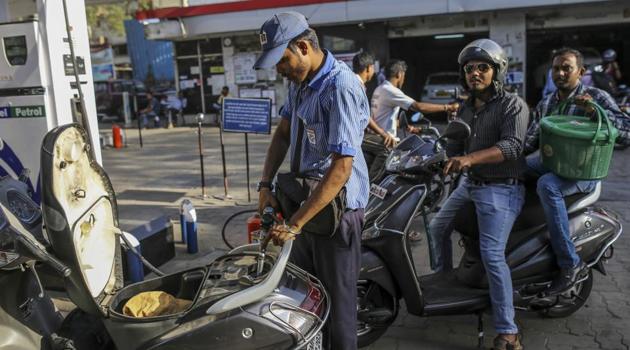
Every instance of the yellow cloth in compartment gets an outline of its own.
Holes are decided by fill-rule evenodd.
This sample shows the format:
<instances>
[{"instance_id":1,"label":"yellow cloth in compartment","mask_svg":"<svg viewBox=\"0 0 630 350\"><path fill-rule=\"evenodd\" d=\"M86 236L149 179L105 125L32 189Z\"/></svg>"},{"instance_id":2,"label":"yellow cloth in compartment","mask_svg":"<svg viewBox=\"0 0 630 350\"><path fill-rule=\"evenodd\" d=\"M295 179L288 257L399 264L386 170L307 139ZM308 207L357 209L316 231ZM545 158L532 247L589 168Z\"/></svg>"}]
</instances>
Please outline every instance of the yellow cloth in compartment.
<instances>
[{"instance_id":1,"label":"yellow cloth in compartment","mask_svg":"<svg viewBox=\"0 0 630 350\"><path fill-rule=\"evenodd\" d=\"M145 317L150 317L174 314L181 312L187 309L193 301L187 300L179 299L165 292L159 291L149 291L140 293L129 299L123 308L123 313L128 316L136 317L140 318Z\"/></svg>"}]
</instances>

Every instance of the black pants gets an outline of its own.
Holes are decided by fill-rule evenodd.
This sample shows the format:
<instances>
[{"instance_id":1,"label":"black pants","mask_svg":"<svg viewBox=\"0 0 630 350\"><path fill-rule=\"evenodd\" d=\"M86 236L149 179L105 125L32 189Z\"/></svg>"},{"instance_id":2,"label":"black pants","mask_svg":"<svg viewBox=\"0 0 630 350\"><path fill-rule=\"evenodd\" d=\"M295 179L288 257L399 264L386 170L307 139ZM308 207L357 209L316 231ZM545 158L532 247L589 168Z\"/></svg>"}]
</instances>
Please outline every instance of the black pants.
<instances>
[{"instance_id":1,"label":"black pants","mask_svg":"<svg viewBox=\"0 0 630 350\"><path fill-rule=\"evenodd\" d=\"M299 235L295 240L291 254L291 261L303 269L317 277L323 284L330 296L331 311L325 329L324 346L330 350L352 350L357 349L357 308L357 291L356 286L360 269L361 245L361 232L364 221L364 209L348 211L343 215L337 233L331 238L305 233Z\"/></svg>"},{"instance_id":2,"label":"black pants","mask_svg":"<svg viewBox=\"0 0 630 350\"><path fill-rule=\"evenodd\" d=\"M363 139L362 149L367 166L370 183L379 182L384 173L385 162L389 154L389 150L385 146L383 137L375 134L366 133Z\"/></svg>"}]
</instances>

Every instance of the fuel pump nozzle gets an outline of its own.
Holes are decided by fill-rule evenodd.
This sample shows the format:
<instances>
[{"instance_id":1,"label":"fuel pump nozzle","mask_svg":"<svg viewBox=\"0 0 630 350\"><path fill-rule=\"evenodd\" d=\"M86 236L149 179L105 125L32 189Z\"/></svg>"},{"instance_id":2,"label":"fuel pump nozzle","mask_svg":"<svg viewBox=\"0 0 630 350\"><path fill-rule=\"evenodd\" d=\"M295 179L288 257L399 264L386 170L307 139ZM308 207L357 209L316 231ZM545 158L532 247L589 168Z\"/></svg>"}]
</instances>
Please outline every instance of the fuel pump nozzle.
<instances>
[{"instance_id":1,"label":"fuel pump nozzle","mask_svg":"<svg viewBox=\"0 0 630 350\"><path fill-rule=\"evenodd\" d=\"M263 270L266 251L268 244L271 238L270 230L274 223L278 222L278 220L275 216L275 210L271 207L265 207L261 219L261 226L264 233L264 237L260 244L260 252L257 263L257 276L261 275Z\"/></svg>"}]
</instances>

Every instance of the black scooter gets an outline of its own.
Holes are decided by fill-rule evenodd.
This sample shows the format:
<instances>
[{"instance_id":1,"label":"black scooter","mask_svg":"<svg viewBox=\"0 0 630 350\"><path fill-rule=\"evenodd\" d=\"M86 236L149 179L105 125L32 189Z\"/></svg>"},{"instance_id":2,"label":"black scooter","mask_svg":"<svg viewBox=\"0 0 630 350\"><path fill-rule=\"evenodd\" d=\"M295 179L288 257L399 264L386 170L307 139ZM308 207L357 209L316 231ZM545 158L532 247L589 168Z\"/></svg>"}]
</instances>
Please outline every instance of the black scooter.
<instances>
[{"instance_id":1,"label":"black scooter","mask_svg":"<svg viewBox=\"0 0 630 350\"><path fill-rule=\"evenodd\" d=\"M450 123L441 138L434 144L413 135L402 141L391 154L386 164L389 175L377 186L373 184L369 202L366 209L366 223L362 238L362 265L358 287L358 334L360 346L366 346L377 340L396 319L400 299L404 299L408 313L419 316L478 314L479 346L483 344L482 313L490 307L487 278L480 258L476 217L473 205L460 211L454 228L462 235L465 251L458 267L448 272L417 276L407 235L414 215L429 213L441 199L445 190L442 167L447 158L444 149L444 139L466 139L471 133L467 124L457 120ZM528 189L524 208L515 223L506 248L506 257L513 279L515 308L536 311L547 317L566 317L581 308L589 296L593 283L592 268L605 274L603 262L612 257L614 243L622 233L622 226L618 219L606 209L596 206L601 190L600 186L592 193L578 194L565 198L570 218L571 233L578 252L589 268L576 282L570 290L558 295L543 295L558 270L548 236L544 214L533 187Z\"/></svg>"},{"instance_id":2,"label":"black scooter","mask_svg":"<svg viewBox=\"0 0 630 350\"><path fill-rule=\"evenodd\" d=\"M28 197L24 184L9 177L0 179L0 300L0 347L19 350L48 349L79 350L124 349L322 349L321 330L329 312L328 294L317 279L288 262L292 243L265 252L258 244L242 246L206 265L124 286L122 273L120 240L122 233L118 227L116 199L107 175L93 157L86 132L76 124L56 128L48 133L43 142L41 164L42 192L42 210ZM157 316L138 318L123 313L123 307L130 298L144 291L162 291L190 302L184 309ZM39 272L45 269L43 264L63 278L63 290L77 308L64 319L54 307L45 285L40 282Z\"/></svg>"}]
</instances>

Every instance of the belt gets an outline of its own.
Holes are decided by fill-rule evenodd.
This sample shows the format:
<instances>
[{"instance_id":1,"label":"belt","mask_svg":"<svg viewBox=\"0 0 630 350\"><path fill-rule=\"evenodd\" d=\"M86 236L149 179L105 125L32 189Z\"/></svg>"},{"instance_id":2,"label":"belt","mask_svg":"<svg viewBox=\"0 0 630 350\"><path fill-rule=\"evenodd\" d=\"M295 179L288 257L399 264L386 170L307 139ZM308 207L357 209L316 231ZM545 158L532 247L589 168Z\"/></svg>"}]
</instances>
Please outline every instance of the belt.
<instances>
[{"instance_id":1,"label":"belt","mask_svg":"<svg viewBox=\"0 0 630 350\"><path fill-rule=\"evenodd\" d=\"M494 179L482 180L478 180L470 178L469 177L469 182L473 185L477 186L492 185L500 184L509 185L517 185L522 183L521 179L515 178Z\"/></svg>"}]
</instances>

